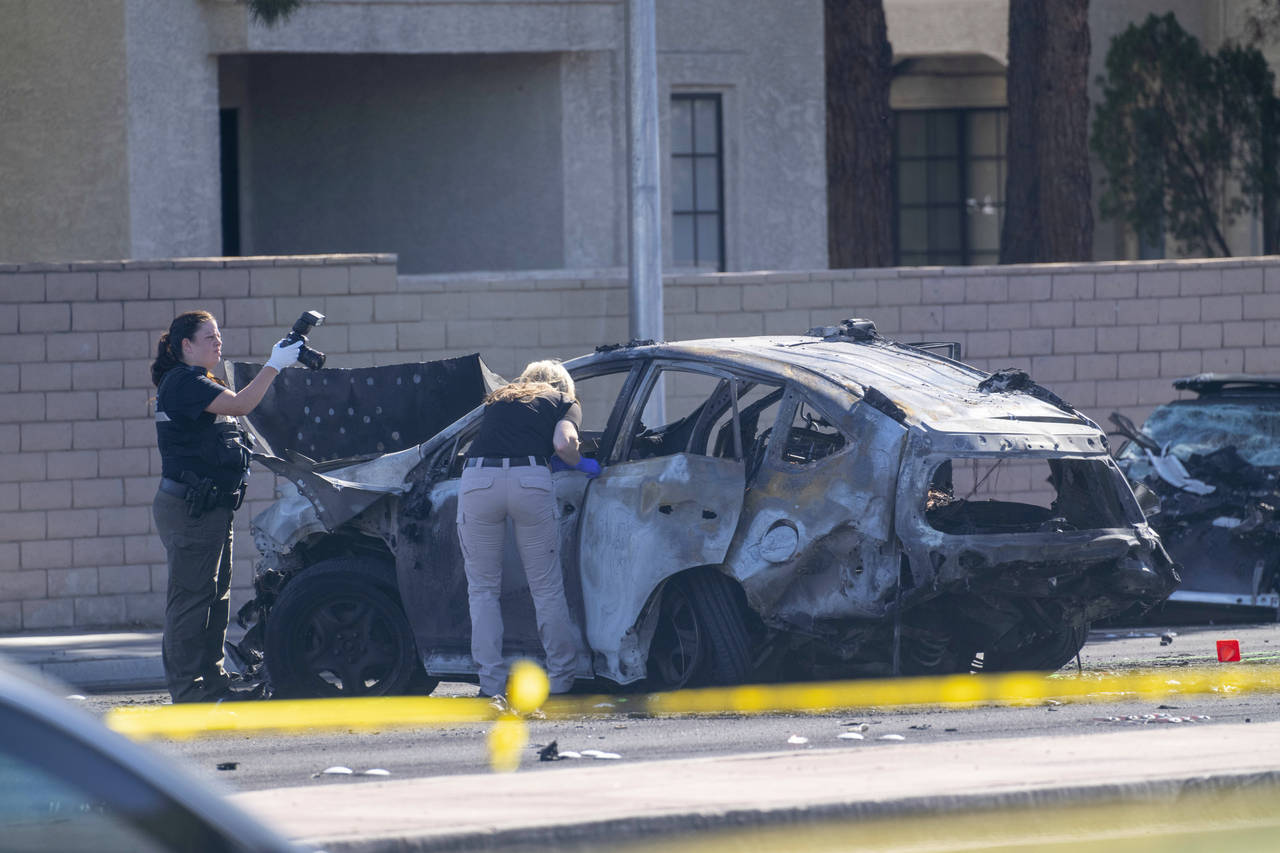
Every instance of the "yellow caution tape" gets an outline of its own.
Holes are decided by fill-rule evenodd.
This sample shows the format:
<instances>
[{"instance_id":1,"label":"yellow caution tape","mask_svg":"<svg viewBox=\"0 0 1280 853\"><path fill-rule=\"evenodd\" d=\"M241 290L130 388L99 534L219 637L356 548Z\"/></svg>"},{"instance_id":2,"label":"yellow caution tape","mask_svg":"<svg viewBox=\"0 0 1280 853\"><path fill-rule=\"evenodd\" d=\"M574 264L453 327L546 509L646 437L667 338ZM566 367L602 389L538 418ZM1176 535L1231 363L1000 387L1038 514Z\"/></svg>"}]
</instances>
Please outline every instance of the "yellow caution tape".
<instances>
[{"instance_id":1,"label":"yellow caution tape","mask_svg":"<svg viewBox=\"0 0 1280 853\"><path fill-rule=\"evenodd\" d=\"M495 722L488 736L488 742L491 768L496 772L511 772L517 769L528 741L528 729L524 720L513 716L504 716Z\"/></svg>"},{"instance_id":2,"label":"yellow caution tape","mask_svg":"<svg viewBox=\"0 0 1280 853\"><path fill-rule=\"evenodd\" d=\"M366 731L392 727L419 727L491 721L496 715L486 700L475 698L443 698L396 696L254 702L118 707L104 715L104 721L112 729L135 738L161 737L180 738L227 732L295 732L321 730L351 730Z\"/></svg>"},{"instance_id":3,"label":"yellow caution tape","mask_svg":"<svg viewBox=\"0 0 1280 853\"><path fill-rule=\"evenodd\" d=\"M547 719L620 714L644 716L786 713L909 706L968 706L978 704L1019 704L1046 700L1113 701L1132 698L1155 699L1175 695L1280 692L1280 664L1232 664L1212 667L1147 669L1120 675L1083 673L1046 676L1042 673L981 674L691 689L664 693L611 696L553 696L541 705ZM295 732L321 730L367 730L492 722L499 713L484 699L398 696L333 699L121 707L107 712L104 722L115 730L135 738L183 738L223 732ZM525 667L514 691L520 700L517 711L528 712L533 704L527 698L544 696L544 683ZM509 743L509 733L494 734L494 742Z\"/></svg>"}]
</instances>

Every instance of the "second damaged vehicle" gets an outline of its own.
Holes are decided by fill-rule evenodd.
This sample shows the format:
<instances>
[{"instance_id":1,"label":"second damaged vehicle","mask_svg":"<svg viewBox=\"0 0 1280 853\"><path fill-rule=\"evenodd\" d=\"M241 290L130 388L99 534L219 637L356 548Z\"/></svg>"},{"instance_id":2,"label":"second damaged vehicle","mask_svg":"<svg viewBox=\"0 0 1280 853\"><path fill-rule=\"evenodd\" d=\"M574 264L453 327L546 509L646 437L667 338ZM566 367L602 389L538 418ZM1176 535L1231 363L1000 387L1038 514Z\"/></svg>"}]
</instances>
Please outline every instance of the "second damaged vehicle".
<instances>
[{"instance_id":1,"label":"second damaged vehicle","mask_svg":"<svg viewBox=\"0 0 1280 853\"><path fill-rule=\"evenodd\" d=\"M1161 619L1182 621L1214 618L1275 620L1280 613L1280 376L1208 373L1174 380L1172 388L1196 395L1156 407L1139 430L1127 417L1115 412L1110 418L1127 441L1116 454L1117 462L1133 483L1135 490L1149 489L1159 501L1159 511L1151 519L1179 567L1182 583L1159 612Z\"/></svg>"},{"instance_id":2,"label":"second damaged vehicle","mask_svg":"<svg viewBox=\"0 0 1280 853\"><path fill-rule=\"evenodd\" d=\"M776 679L1057 668L1077 655L1091 621L1159 603L1172 590L1177 576L1094 423L1016 370L989 375L935 351L882 338L869 321L850 321L803 335L611 346L566 363L582 399L584 449L604 466L597 480L572 470L554 474L566 590L579 638L578 676L655 689ZM263 460L296 488L254 519L257 597L241 613L254 624L242 650L264 661L278 696L381 694L430 689L439 679L473 680L465 578L455 525L459 475L482 412L477 407L419 445L357 461L315 463L293 451ZM504 586L505 650L512 656L541 656L531 601L513 548L509 549Z\"/></svg>"}]
</instances>

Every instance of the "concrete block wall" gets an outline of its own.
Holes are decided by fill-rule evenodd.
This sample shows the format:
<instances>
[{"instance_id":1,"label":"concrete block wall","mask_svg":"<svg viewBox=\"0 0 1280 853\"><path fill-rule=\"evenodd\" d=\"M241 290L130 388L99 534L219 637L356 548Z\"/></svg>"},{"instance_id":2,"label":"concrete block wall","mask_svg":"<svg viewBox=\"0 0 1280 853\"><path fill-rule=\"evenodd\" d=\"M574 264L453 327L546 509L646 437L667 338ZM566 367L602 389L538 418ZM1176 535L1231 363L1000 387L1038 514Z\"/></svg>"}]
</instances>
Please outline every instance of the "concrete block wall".
<instances>
[{"instance_id":1,"label":"concrete block wall","mask_svg":"<svg viewBox=\"0 0 1280 853\"><path fill-rule=\"evenodd\" d=\"M259 361L302 311L315 307L328 317L311 339L335 367L354 367L480 352L492 369L511 377L529 360L551 356L568 358L627 338L627 287L622 272L427 276L398 276L393 255L347 255L0 266L0 605L0 631L160 623L165 587L164 557L149 516L160 466L154 443L149 370L156 339L176 313L199 306L211 310L222 324L226 359ZM969 362L986 369L1019 366L1102 424L1114 409L1140 422L1153 407L1174 397L1171 379L1207 370L1280 374L1280 258L1199 261L725 274L668 277L664 288L667 339L797 332L857 315L875 320L882 333L908 340L959 340ZM247 521L274 498L274 477L257 469L246 505L237 515L233 608L244 599L254 557ZM1001 489L1021 489L1019 475L1002 476Z\"/></svg>"}]
</instances>

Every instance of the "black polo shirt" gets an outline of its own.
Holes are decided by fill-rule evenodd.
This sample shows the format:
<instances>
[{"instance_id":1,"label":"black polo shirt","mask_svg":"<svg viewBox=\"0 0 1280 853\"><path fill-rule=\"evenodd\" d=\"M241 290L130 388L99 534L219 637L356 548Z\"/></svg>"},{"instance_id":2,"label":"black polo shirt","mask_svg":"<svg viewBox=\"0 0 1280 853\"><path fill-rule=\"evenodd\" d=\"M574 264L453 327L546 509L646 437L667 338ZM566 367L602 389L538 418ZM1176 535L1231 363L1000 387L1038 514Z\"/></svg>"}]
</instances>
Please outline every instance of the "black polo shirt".
<instances>
[{"instance_id":1,"label":"black polo shirt","mask_svg":"<svg viewBox=\"0 0 1280 853\"><path fill-rule=\"evenodd\" d=\"M553 440L555 427L560 420L568 420L578 429L581 425L581 407L574 399L559 391L539 396L528 402L513 400L492 402L486 406L479 433L469 449L468 457L508 457L535 456L550 457L554 452Z\"/></svg>"},{"instance_id":2,"label":"black polo shirt","mask_svg":"<svg viewBox=\"0 0 1280 853\"><path fill-rule=\"evenodd\" d=\"M239 486L244 472L241 466L219 465L216 449L219 417L206 411L207 406L226 389L211 378L202 366L181 365L166 372L157 390L156 403L156 426L158 447L162 458L162 477L182 481L183 472L189 471L201 478L212 478L220 490L230 493ZM223 423L231 422L230 418L224 418Z\"/></svg>"}]
</instances>

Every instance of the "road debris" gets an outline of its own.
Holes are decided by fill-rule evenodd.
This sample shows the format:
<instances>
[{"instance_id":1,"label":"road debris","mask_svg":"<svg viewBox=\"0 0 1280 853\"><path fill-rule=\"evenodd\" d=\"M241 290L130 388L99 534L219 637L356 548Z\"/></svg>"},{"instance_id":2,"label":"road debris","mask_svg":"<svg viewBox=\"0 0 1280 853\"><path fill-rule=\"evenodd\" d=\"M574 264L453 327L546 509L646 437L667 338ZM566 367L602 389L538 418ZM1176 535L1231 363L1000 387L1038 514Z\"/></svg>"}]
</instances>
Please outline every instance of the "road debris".
<instances>
[{"instance_id":1,"label":"road debris","mask_svg":"<svg viewBox=\"0 0 1280 853\"><path fill-rule=\"evenodd\" d=\"M837 736L839 739L854 740L861 740L865 739L862 733L849 731L841 733Z\"/></svg>"},{"instance_id":2,"label":"road debris","mask_svg":"<svg viewBox=\"0 0 1280 853\"><path fill-rule=\"evenodd\" d=\"M616 760L621 758L620 754L592 749L581 751L581 755L603 760ZM568 755L567 752L562 754Z\"/></svg>"},{"instance_id":3,"label":"road debris","mask_svg":"<svg viewBox=\"0 0 1280 853\"><path fill-rule=\"evenodd\" d=\"M904 741L905 737L899 734L886 734L881 736L877 739L883 740Z\"/></svg>"},{"instance_id":4,"label":"road debris","mask_svg":"<svg viewBox=\"0 0 1280 853\"><path fill-rule=\"evenodd\" d=\"M343 766L332 766L322 771L318 774L314 774L313 778L322 775L353 775L354 772L351 768Z\"/></svg>"},{"instance_id":5,"label":"road debris","mask_svg":"<svg viewBox=\"0 0 1280 853\"><path fill-rule=\"evenodd\" d=\"M787 742L790 744L797 745L808 744L809 738L793 734L789 737Z\"/></svg>"},{"instance_id":6,"label":"road debris","mask_svg":"<svg viewBox=\"0 0 1280 853\"><path fill-rule=\"evenodd\" d=\"M1093 721L1100 722L1130 724L1174 724L1204 722L1210 721L1211 717L1207 715L1173 715L1161 713L1155 714L1136 714L1117 716L1105 716L1095 717Z\"/></svg>"},{"instance_id":7,"label":"road debris","mask_svg":"<svg viewBox=\"0 0 1280 853\"><path fill-rule=\"evenodd\" d=\"M1172 644L1173 640L1177 636L1176 632L1169 631L1162 634L1160 638L1160 646L1166 646Z\"/></svg>"},{"instance_id":8,"label":"road debris","mask_svg":"<svg viewBox=\"0 0 1280 853\"><path fill-rule=\"evenodd\" d=\"M223 762L216 764L216 769L220 771L232 771L238 769L238 762L230 761L232 762Z\"/></svg>"}]
</instances>

